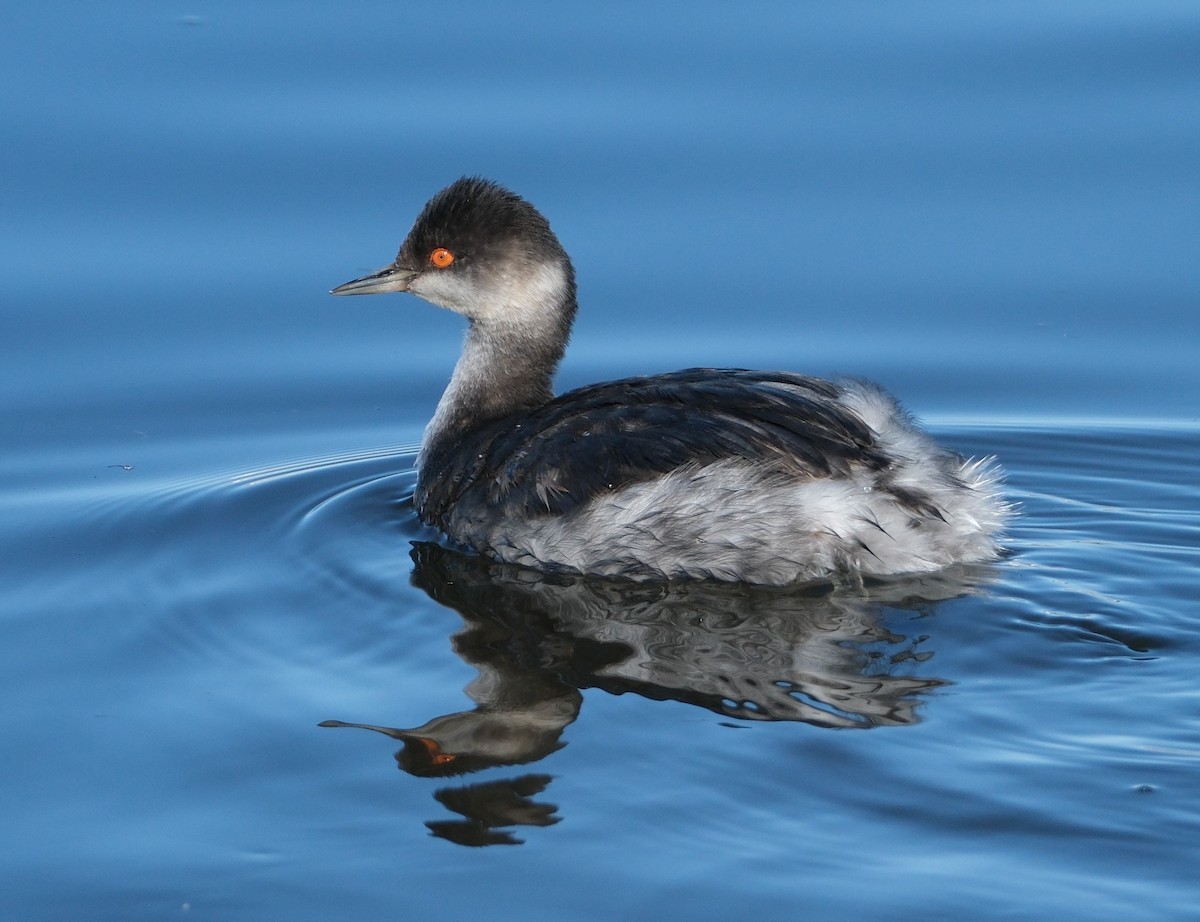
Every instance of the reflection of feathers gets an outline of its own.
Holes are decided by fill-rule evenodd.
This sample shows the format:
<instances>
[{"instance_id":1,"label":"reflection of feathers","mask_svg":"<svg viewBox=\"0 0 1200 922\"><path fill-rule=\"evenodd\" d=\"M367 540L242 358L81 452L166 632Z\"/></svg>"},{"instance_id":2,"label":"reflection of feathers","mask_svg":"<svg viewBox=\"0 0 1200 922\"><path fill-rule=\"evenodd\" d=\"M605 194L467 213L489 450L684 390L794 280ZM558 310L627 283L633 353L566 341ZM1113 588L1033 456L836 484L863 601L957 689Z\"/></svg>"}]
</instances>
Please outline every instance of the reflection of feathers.
<instances>
[{"instance_id":1,"label":"reflection of feathers","mask_svg":"<svg viewBox=\"0 0 1200 922\"><path fill-rule=\"evenodd\" d=\"M924 638L909 639L889 632L880 622L880 606L920 608L931 601L967 593L984 575L979 571L889 582L848 591L787 590L698 583L640 584L563 575L549 576L426 544L416 546L414 583L462 614L468 625L460 638L486 623L493 652L499 623L510 633L503 646L514 656L574 687L597 687L616 693L632 691L649 698L686 701L735 718L754 720L797 720L830 727L865 727L914 723L920 694L945 683L942 679L896 672L904 663L910 670L929 655L916 649Z\"/></svg>"},{"instance_id":2,"label":"reflection of feathers","mask_svg":"<svg viewBox=\"0 0 1200 922\"><path fill-rule=\"evenodd\" d=\"M554 816L556 805L532 802L532 797L543 792L552 779L546 774L529 774L520 777L439 790L435 795L437 800L452 811L492 826L522 825L547 826L557 823L559 818Z\"/></svg>"},{"instance_id":3,"label":"reflection of feathers","mask_svg":"<svg viewBox=\"0 0 1200 922\"><path fill-rule=\"evenodd\" d=\"M434 795L435 799L452 811L464 817L461 821L446 820L426 822L426 826L434 835L462 845L481 846L502 844L517 845L524 841L501 827L518 826L549 826L559 822L556 805L536 802L531 798L545 790L552 779L549 775L531 774L514 778L439 790Z\"/></svg>"}]
</instances>

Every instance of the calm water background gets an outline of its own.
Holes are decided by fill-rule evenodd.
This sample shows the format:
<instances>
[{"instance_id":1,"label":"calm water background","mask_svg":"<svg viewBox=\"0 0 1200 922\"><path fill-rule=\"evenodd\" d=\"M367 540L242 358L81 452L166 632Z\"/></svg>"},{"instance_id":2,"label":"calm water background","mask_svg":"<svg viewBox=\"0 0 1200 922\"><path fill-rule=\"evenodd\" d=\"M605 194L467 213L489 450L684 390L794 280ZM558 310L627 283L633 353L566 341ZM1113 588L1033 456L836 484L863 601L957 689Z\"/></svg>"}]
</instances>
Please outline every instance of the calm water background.
<instances>
[{"instance_id":1,"label":"calm water background","mask_svg":"<svg viewBox=\"0 0 1200 922\"><path fill-rule=\"evenodd\" d=\"M1200 7L1193 3L499 4L43 3L10 9L0 41L0 253L0 684L0 915L7 919L518 918L1197 918L1200 857L1200 501ZM868 590L766 595L701 589L640 597L605 585L533 582L409 544L429 539L408 505L414 446L458 352L461 322L409 298L330 299L329 287L387 262L426 197L464 172L493 176L528 196L548 214L578 266L583 309L560 385L705 363L867 375L887 385L959 451L1001 456L1022 515L1012 530L1012 556L991 570ZM327 718L391 728L454 725L476 749L475 773L440 777L433 745L365 730L318 728Z\"/></svg>"}]
</instances>

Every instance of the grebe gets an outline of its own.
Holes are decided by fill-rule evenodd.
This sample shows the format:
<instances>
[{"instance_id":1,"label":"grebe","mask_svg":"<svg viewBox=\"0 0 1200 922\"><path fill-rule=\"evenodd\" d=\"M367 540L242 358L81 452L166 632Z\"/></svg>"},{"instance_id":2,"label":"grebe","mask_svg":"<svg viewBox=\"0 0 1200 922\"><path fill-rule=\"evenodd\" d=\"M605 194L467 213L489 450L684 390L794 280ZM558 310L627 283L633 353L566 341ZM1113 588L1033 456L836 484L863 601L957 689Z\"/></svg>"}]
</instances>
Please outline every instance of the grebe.
<instances>
[{"instance_id":1,"label":"grebe","mask_svg":"<svg viewBox=\"0 0 1200 922\"><path fill-rule=\"evenodd\" d=\"M546 219L526 200L488 180L463 177L429 200L390 266L332 289L338 295L407 291L468 318L463 352L424 436L414 501L419 517L468 549L504 562L535 568L643 580L704 579L778 585L851 576L911 573L995 559L1008 508L998 489L999 469L991 459L968 461L937 446L881 387L858 380L831 381L785 372L700 368L591 385L554 398L550 384L566 347L577 306L573 266Z\"/></svg>"}]
</instances>

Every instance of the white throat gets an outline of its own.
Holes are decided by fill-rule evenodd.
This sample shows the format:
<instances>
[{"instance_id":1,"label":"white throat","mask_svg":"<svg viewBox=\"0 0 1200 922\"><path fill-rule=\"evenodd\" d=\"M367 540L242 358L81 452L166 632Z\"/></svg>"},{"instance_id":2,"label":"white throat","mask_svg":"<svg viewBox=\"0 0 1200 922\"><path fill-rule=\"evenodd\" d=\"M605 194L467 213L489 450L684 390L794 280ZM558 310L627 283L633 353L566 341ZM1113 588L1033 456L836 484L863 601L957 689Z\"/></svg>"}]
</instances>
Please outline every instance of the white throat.
<instances>
[{"instance_id":1,"label":"white throat","mask_svg":"<svg viewBox=\"0 0 1200 922\"><path fill-rule=\"evenodd\" d=\"M414 293L471 318L463 348L448 385L424 433L422 455L440 438L450 438L473 420L487 420L544 403L551 397L550 383L565 346L573 307L566 267L542 263L526 271L506 273L500 278L490 278L487 285L471 285L467 278L435 275L411 288Z\"/></svg>"}]
</instances>

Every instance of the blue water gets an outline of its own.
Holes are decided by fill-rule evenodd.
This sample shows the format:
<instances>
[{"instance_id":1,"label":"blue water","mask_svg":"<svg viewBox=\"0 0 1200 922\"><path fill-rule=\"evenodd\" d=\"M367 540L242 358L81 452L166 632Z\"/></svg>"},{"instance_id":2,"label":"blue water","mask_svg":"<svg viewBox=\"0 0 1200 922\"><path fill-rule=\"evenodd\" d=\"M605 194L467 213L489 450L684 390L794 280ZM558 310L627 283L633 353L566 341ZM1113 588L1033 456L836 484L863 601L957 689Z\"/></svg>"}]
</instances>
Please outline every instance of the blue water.
<instances>
[{"instance_id":1,"label":"blue water","mask_svg":"<svg viewBox=\"0 0 1200 922\"><path fill-rule=\"evenodd\" d=\"M585 919L968 918L1191 919L1200 903L1200 476L1200 9L1191 3L616 4L419 7L266 3L44 3L10 11L1 37L0 300L0 917L15 919L360 919L406 916ZM411 512L414 449L458 352L460 320L407 297L333 300L328 288L387 262L426 197L464 172L492 176L532 199L550 218L577 265L583 308L559 385L706 363L859 375L883 382L958 451L1000 456L1021 511L997 565L852 590L787 592L695 586L649 589L522 575L443 551ZM461 743L457 763L401 732L425 725Z\"/></svg>"}]
</instances>

